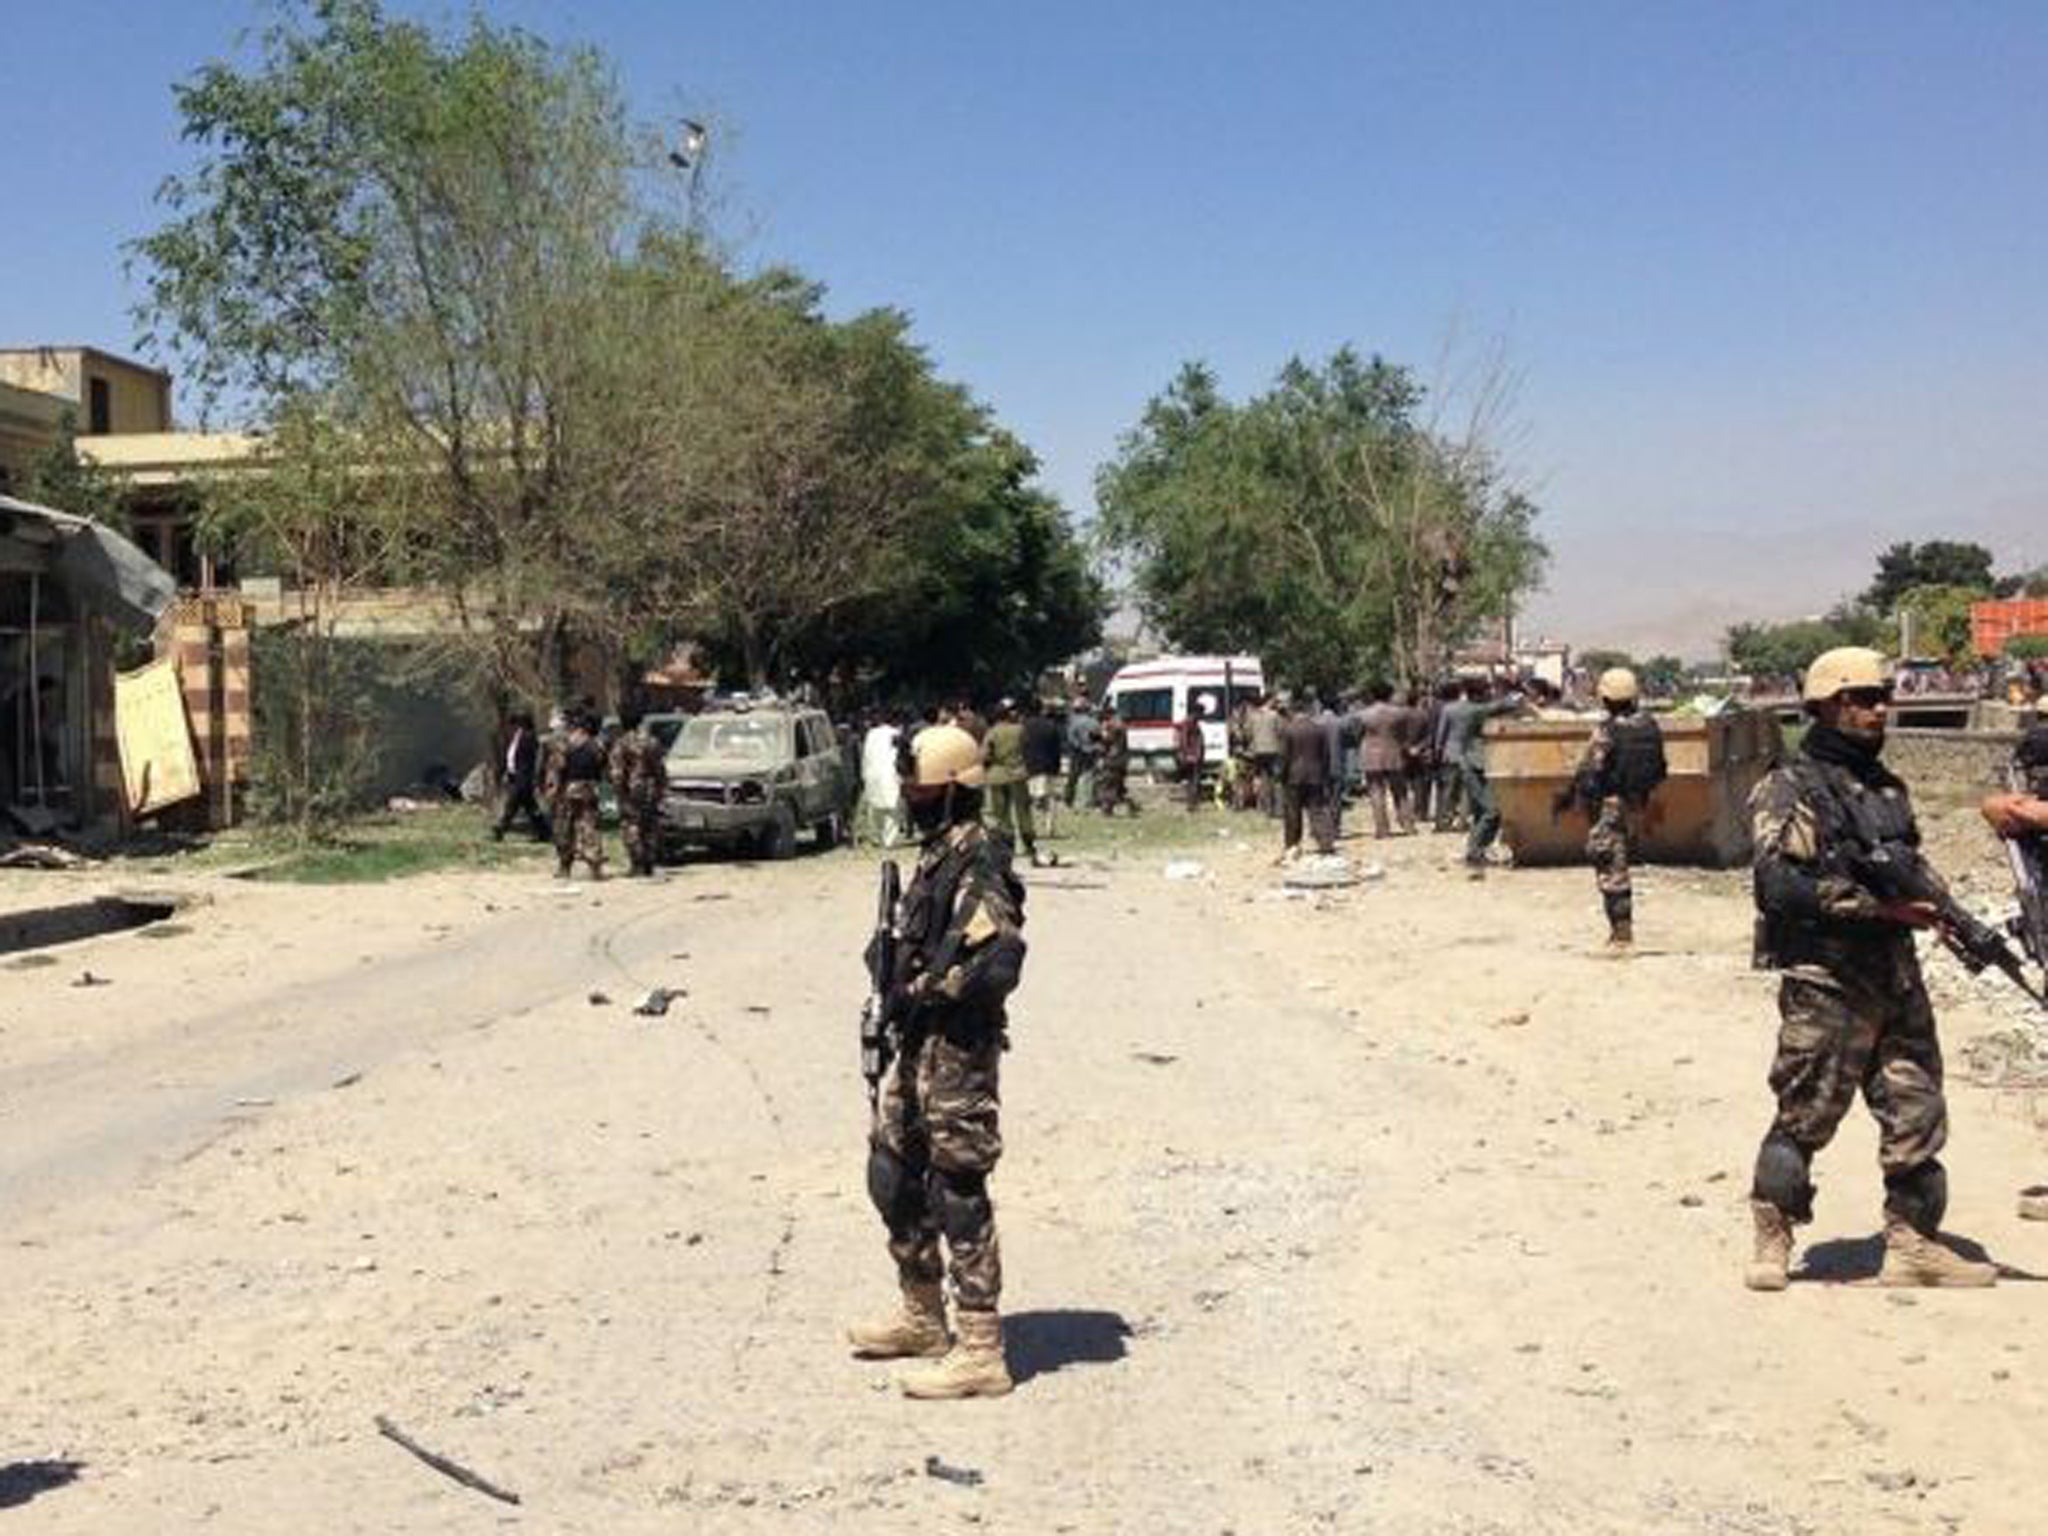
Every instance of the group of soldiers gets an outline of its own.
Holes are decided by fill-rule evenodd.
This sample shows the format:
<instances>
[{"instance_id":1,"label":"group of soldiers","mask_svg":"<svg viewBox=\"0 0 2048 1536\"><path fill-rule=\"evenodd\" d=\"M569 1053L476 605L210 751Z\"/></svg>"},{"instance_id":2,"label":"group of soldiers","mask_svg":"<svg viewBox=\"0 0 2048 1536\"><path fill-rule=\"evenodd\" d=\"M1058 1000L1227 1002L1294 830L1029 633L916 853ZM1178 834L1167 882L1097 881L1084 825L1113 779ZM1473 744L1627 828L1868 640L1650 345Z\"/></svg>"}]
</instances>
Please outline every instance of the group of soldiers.
<instances>
[{"instance_id":1,"label":"group of soldiers","mask_svg":"<svg viewBox=\"0 0 2048 1536\"><path fill-rule=\"evenodd\" d=\"M568 879L581 861L594 881L604 879L605 853L599 818L601 787L608 781L615 795L629 876L652 876L656 871L661 843L661 799L666 786L665 754L661 743L643 728L644 712L630 706L622 711L618 730L609 733L593 704L554 713L545 737L537 733L531 713L514 713L504 763L504 805L492 835L500 839L522 815L536 840L552 840L557 856L557 878Z\"/></svg>"},{"instance_id":2,"label":"group of soldiers","mask_svg":"<svg viewBox=\"0 0 2048 1536\"><path fill-rule=\"evenodd\" d=\"M1998 1267L1959 1249L1941 1231L1948 1185L1939 1156L1948 1132L1941 1055L1913 935L1969 921L1918 856L1919 834L1905 785L1881 763L1892 684L1882 656L1852 647L1820 656L1803 681L1808 729L1752 796L1759 965L1780 971L1780 1035L1768 1080L1777 1106L1758 1153L1750 1192L1756 1245L1744 1282L1756 1291L1784 1290L1790 1278L1794 1226L1812 1218L1811 1164L1860 1092L1881 1127L1885 1286L1981 1287L1995 1283ZM924 846L910 884L886 920L892 961L877 983L896 1049L879 1074L866 1180L896 1266L900 1299L893 1314L848 1332L856 1356L934 1361L901 1379L906 1394L927 1399L1001 1395L1013 1386L1002 1352L1000 1251L987 1181L1001 1153L998 1065L1008 1043L1006 1002L1022 976L1024 887L1011 866L1010 843L980 823L988 756L974 736L950 723L917 732L903 756L904 794ZM1631 672L1617 668L1599 678L1600 714L1557 811L1578 803L1589 816L1587 848L1613 947L1633 939L1630 849L1666 766L1661 735ZM1342 741L1312 698L1271 709L1271 725L1246 732L1263 783L1278 790L1293 846L1306 812L1325 846ZM1480 857L1497 823L1477 743L1490 716L1537 706L1516 692L1463 685L1439 710L1434 740L1456 770ZM1983 815L1999 836L2013 838L2048 839L2048 706L2018 754L2031 779L1984 802ZM1413 766L1367 752L1364 771L1409 830L1416 814L1393 787ZM1094 734L1096 773L1125 767L1111 712ZM1363 739L1384 732L1389 693L1371 690ZM2024 1196L2021 1214L2048 1220L2048 1195ZM2048 939L2035 938L2035 962L2048 964Z\"/></svg>"}]
</instances>

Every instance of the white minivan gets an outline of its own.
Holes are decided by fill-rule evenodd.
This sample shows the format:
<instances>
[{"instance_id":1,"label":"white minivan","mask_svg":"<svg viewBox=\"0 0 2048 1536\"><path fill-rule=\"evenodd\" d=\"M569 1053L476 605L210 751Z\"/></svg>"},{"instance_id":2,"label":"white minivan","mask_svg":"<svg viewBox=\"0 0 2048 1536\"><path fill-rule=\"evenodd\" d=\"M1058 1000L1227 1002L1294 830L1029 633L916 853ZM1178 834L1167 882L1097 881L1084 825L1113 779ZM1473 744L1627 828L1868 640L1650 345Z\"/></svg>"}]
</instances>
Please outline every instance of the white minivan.
<instances>
[{"instance_id":1,"label":"white minivan","mask_svg":"<svg viewBox=\"0 0 2048 1536\"><path fill-rule=\"evenodd\" d=\"M1128 729L1134 768L1143 763L1156 775L1169 776L1175 771L1174 728L1194 708L1203 720L1206 762L1212 770L1227 756L1227 720L1239 703L1254 703L1266 696L1262 666L1257 656L1168 656L1126 665L1113 674L1105 690L1104 703L1114 705Z\"/></svg>"}]
</instances>

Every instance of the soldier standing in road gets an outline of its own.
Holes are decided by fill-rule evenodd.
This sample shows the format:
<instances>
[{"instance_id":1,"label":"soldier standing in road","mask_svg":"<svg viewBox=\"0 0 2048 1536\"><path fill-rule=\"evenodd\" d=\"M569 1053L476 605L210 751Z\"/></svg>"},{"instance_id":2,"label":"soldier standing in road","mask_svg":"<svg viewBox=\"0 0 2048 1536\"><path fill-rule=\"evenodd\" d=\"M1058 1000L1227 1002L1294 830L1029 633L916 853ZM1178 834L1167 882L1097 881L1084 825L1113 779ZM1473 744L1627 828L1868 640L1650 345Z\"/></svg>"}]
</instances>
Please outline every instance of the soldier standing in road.
<instances>
[{"instance_id":1,"label":"soldier standing in road","mask_svg":"<svg viewBox=\"0 0 2048 1536\"><path fill-rule=\"evenodd\" d=\"M1948 1189L1939 1154L1948 1136L1941 1050L1914 943L1915 930L1939 924L1932 902L1881 898L1856 873L1884 845L1915 848L1920 838L1905 785L1881 764L1891 690L1884 659L1875 651L1852 647L1826 652L1811 665L1802 690L1811 723L1798 749L1760 784L1752 797L1759 964L1781 972L1779 1040L1769 1079L1778 1107L1757 1156L1752 1191L1756 1251L1744 1281L1753 1290L1782 1290L1788 1281L1793 1225L1812 1220L1811 1160L1831 1139L1859 1089L1878 1124L1884 1185L1884 1257L1880 1284L1910 1286L1987 1286L1997 1278L1995 1265L1966 1260L1938 1237Z\"/></svg>"},{"instance_id":2,"label":"soldier standing in road","mask_svg":"<svg viewBox=\"0 0 2048 1536\"><path fill-rule=\"evenodd\" d=\"M981 743L986 770L985 781L989 798L990 818L995 832L1011 840L1013 848L1021 847L1035 868L1039 863L1033 812L1029 791L1029 776L1024 754L1024 730L1015 701L1005 698L1000 702L995 723Z\"/></svg>"},{"instance_id":3,"label":"soldier standing in road","mask_svg":"<svg viewBox=\"0 0 2048 1536\"><path fill-rule=\"evenodd\" d=\"M606 771L606 755L597 738L599 723L593 714L579 712L570 719L565 740L550 759L549 797L558 864L557 878L568 879L577 860L586 861L593 880L603 879L603 845L598 821L599 787Z\"/></svg>"},{"instance_id":4,"label":"soldier standing in road","mask_svg":"<svg viewBox=\"0 0 2048 1536\"><path fill-rule=\"evenodd\" d=\"M645 713L635 705L621 709L621 731L610 746L608 768L618 808L630 876L653 876L660 850L662 797L666 789L666 756L659 742L641 726Z\"/></svg>"},{"instance_id":5,"label":"soldier standing in road","mask_svg":"<svg viewBox=\"0 0 2048 1536\"><path fill-rule=\"evenodd\" d=\"M1616 667L1603 672L1596 688L1606 714L1596 724L1565 798L1585 805L1592 820L1586 846L1609 925L1609 949L1625 951L1633 942L1633 901L1629 851L1651 794L1667 774L1661 732L1653 716L1639 709L1639 684L1631 669Z\"/></svg>"},{"instance_id":6,"label":"soldier standing in road","mask_svg":"<svg viewBox=\"0 0 2048 1536\"><path fill-rule=\"evenodd\" d=\"M1139 810L1130 797L1127 784L1130 756L1128 732L1114 703L1104 703L1100 725L1100 756L1097 774L1097 806L1105 816L1112 816L1120 806L1136 816Z\"/></svg>"},{"instance_id":7,"label":"soldier standing in road","mask_svg":"<svg viewBox=\"0 0 2048 1536\"><path fill-rule=\"evenodd\" d=\"M1000 1321L1001 1259L988 1179L1004 1147L999 1130L999 1065L1006 1047L1006 1002L1021 976L1024 888L1013 871L1007 845L987 832L979 819L984 768L978 743L958 728L940 726L920 733L904 772L905 798L924 847L896 913L896 967L886 1012L899 1031L898 1051L882 1082L870 1139L867 1189L887 1228L902 1298L896 1317L848 1330L855 1356L873 1359L939 1357L934 1365L905 1375L899 1384L910 1397L943 1399L1004 1394L1011 1390ZM955 1327L949 1337L942 1281L950 1271Z\"/></svg>"},{"instance_id":8,"label":"soldier standing in road","mask_svg":"<svg viewBox=\"0 0 2048 1536\"><path fill-rule=\"evenodd\" d=\"M2036 889L2048 889L2048 694L2033 703L2038 721L2017 746L2013 760L2022 787L1993 795L1982 801L1981 813L1999 837L2015 843L2018 854L2033 872ZM2028 1220L2048 1221L2048 1186L2032 1185L2019 1196L2019 1215ZM2029 951L2048 976L2048 953L2037 952L2041 946L2037 943Z\"/></svg>"}]
</instances>

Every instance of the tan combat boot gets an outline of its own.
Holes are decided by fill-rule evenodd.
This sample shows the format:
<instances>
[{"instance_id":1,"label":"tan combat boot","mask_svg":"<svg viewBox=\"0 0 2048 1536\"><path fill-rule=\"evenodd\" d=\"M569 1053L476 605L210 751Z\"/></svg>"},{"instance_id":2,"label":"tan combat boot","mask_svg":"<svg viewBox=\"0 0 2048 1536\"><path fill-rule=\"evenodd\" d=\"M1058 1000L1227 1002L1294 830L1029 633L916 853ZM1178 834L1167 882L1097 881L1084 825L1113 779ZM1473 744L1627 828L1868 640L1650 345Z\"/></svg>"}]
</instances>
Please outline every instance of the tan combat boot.
<instances>
[{"instance_id":1,"label":"tan combat boot","mask_svg":"<svg viewBox=\"0 0 2048 1536\"><path fill-rule=\"evenodd\" d=\"M1625 955L1631 951L1633 943L1632 922L1627 919L1613 921L1610 925L1610 933L1606 946L1609 953L1618 956Z\"/></svg>"},{"instance_id":2,"label":"tan combat boot","mask_svg":"<svg viewBox=\"0 0 2048 1536\"><path fill-rule=\"evenodd\" d=\"M901 1304L897 1315L883 1322L849 1327L846 1335L856 1359L935 1358L946 1354L951 1342L947 1331L943 1293L940 1283L904 1283Z\"/></svg>"},{"instance_id":3,"label":"tan combat boot","mask_svg":"<svg viewBox=\"0 0 2048 1536\"><path fill-rule=\"evenodd\" d=\"M1014 1385L1006 1366L1000 1316L996 1311L961 1311L957 1315L958 1337L952 1349L935 1365L904 1374L899 1383L905 1396L918 1399L946 1399L1006 1395Z\"/></svg>"},{"instance_id":4,"label":"tan combat boot","mask_svg":"<svg viewBox=\"0 0 2048 1536\"><path fill-rule=\"evenodd\" d=\"M1744 1282L1748 1289L1760 1291L1783 1291L1789 1282L1789 1267L1793 1242L1791 1223L1784 1213L1767 1201L1752 1199L1751 1207L1755 1228L1754 1256L1745 1273Z\"/></svg>"},{"instance_id":5,"label":"tan combat boot","mask_svg":"<svg viewBox=\"0 0 2048 1536\"><path fill-rule=\"evenodd\" d=\"M1994 1285L1998 1276L1995 1263L1967 1260L1936 1237L1929 1237L1898 1216L1887 1216L1885 1227L1885 1256L1878 1280L1879 1285L1898 1287L1980 1288Z\"/></svg>"}]
</instances>

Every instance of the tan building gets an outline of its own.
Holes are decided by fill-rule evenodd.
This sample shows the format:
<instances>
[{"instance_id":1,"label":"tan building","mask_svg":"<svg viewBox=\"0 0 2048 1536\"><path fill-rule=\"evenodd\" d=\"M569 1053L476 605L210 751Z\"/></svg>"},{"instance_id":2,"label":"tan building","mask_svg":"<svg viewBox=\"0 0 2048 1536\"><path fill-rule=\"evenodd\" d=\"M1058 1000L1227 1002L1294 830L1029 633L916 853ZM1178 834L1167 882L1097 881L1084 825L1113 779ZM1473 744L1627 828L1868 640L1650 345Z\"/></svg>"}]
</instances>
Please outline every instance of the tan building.
<instances>
[{"instance_id":1,"label":"tan building","mask_svg":"<svg viewBox=\"0 0 2048 1536\"><path fill-rule=\"evenodd\" d=\"M171 377L168 373L89 347L40 346L0 349L0 383L68 402L78 436L102 436L119 433L157 433L170 431L173 423Z\"/></svg>"},{"instance_id":2,"label":"tan building","mask_svg":"<svg viewBox=\"0 0 2048 1536\"><path fill-rule=\"evenodd\" d=\"M0 496L24 489L38 459L61 434L64 415L69 408L62 398L0 381Z\"/></svg>"}]
</instances>

